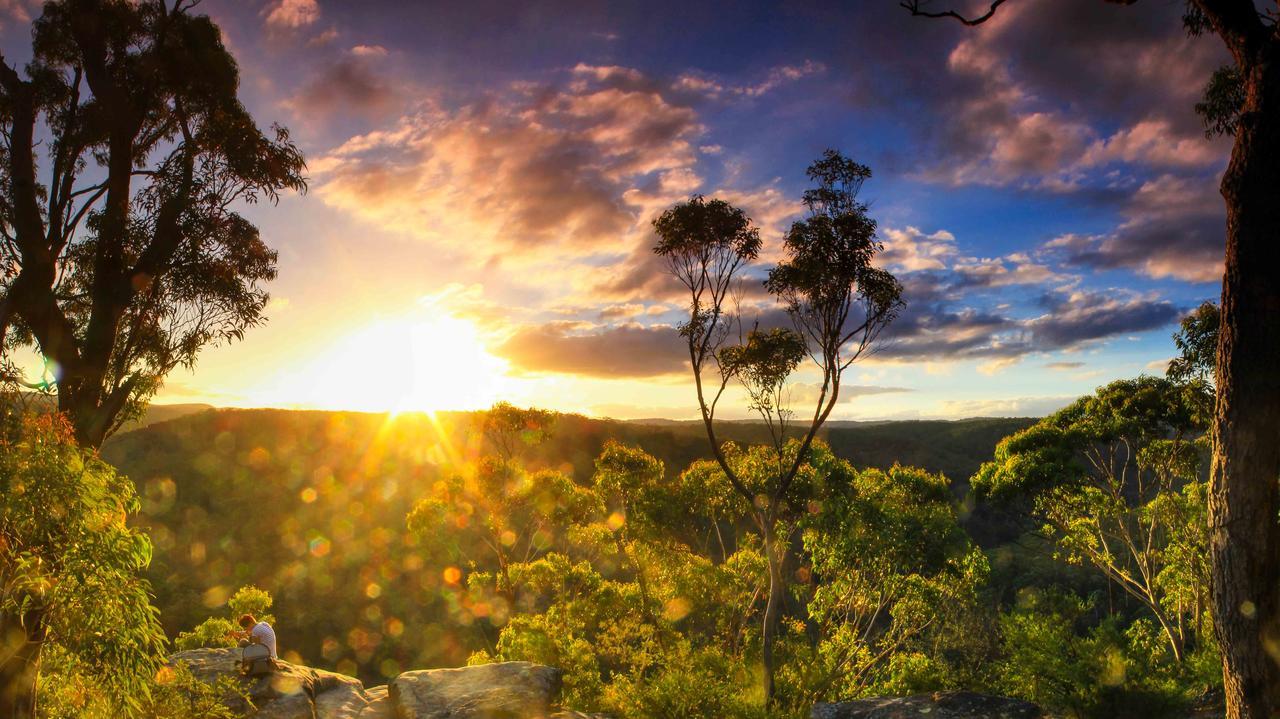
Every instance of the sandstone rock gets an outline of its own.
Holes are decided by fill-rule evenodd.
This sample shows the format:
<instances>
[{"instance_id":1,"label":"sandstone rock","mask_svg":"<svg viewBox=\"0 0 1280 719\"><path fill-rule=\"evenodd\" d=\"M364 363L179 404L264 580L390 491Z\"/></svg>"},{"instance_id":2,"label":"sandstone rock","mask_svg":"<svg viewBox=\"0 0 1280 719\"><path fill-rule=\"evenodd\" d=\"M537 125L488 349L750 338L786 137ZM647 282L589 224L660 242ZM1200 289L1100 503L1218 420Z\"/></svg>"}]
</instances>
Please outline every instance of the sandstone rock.
<instances>
[{"instance_id":1,"label":"sandstone rock","mask_svg":"<svg viewBox=\"0 0 1280 719\"><path fill-rule=\"evenodd\" d=\"M815 706L810 715L811 719L920 719L924 717L931 719L1039 719L1044 713L1035 705L1021 700L966 692L938 692L933 694L899 698L874 698L835 703L820 703Z\"/></svg>"},{"instance_id":2,"label":"sandstone rock","mask_svg":"<svg viewBox=\"0 0 1280 719\"><path fill-rule=\"evenodd\" d=\"M260 704L255 702L259 707L258 711L251 715L254 719L316 719L315 707L309 696L302 692L295 694L283 696Z\"/></svg>"},{"instance_id":3,"label":"sandstone rock","mask_svg":"<svg viewBox=\"0 0 1280 719\"><path fill-rule=\"evenodd\" d=\"M253 716L261 719L356 719L368 703L361 683L353 677L278 661L274 674L257 678L241 677L238 665L239 649L202 649L180 652L170 657L170 663L182 662L188 666L196 678L211 683L222 677L233 677L258 710ZM235 711L248 714L250 709L240 698L231 698L227 704Z\"/></svg>"},{"instance_id":4,"label":"sandstone rock","mask_svg":"<svg viewBox=\"0 0 1280 719\"><path fill-rule=\"evenodd\" d=\"M546 719L551 713L551 706L561 690L561 672L556 669L525 662L507 662L452 669L421 670L403 673L389 684L389 696L398 719Z\"/></svg>"},{"instance_id":5,"label":"sandstone rock","mask_svg":"<svg viewBox=\"0 0 1280 719\"><path fill-rule=\"evenodd\" d=\"M387 685L380 685L366 690L365 697L368 703L358 716L358 719L395 719L394 708L391 702Z\"/></svg>"},{"instance_id":6,"label":"sandstone rock","mask_svg":"<svg viewBox=\"0 0 1280 719\"><path fill-rule=\"evenodd\" d=\"M227 704L242 716L258 719L609 719L603 716L567 711L552 712L561 687L561 671L521 661L451 669L411 671L400 675L391 684L366 689L353 677L279 661L274 674L254 679L240 676L237 649L203 649L176 653L169 663L185 663L199 680L211 683L230 676L250 699L256 712L240 697L228 697Z\"/></svg>"}]
</instances>

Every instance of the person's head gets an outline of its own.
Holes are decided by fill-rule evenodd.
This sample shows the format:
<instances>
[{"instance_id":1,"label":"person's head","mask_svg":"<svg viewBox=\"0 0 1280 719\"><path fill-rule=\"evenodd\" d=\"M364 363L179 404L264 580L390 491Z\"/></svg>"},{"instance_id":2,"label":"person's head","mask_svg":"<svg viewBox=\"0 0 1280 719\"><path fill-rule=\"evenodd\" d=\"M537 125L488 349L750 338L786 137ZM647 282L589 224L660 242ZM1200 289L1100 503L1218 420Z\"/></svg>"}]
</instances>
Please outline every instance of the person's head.
<instances>
[{"instance_id":1,"label":"person's head","mask_svg":"<svg viewBox=\"0 0 1280 719\"><path fill-rule=\"evenodd\" d=\"M246 613L240 616L238 622L243 629L251 628L257 624L255 617L251 614Z\"/></svg>"}]
</instances>

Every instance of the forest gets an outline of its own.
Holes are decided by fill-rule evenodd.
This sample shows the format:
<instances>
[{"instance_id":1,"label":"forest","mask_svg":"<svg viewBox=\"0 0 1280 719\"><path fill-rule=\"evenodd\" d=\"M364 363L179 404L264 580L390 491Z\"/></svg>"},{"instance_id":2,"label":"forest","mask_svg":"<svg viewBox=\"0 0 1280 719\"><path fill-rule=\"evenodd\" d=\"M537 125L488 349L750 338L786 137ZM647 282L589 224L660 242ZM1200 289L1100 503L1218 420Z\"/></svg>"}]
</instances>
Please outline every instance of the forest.
<instances>
[{"instance_id":1,"label":"forest","mask_svg":"<svg viewBox=\"0 0 1280 719\"><path fill-rule=\"evenodd\" d=\"M768 576L758 528L710 455L698 426L597 420L502 404L486 412L427 416L264 410L198 410L115 436L101 455L137 486L135 527L149 536L155 553L146 574L173 647L224 646L235 615L247 608L274 618L286 658L379 682L408 668L523 659L566 669L567 703L619 717L761 717L760 629ZM804 462L780 529L787 542L775 715L804 717L814 701L962 688L1026 698L1067 717L1184 716L1189 709L1220 701L1219 659L1211 628L1204 544L1207 385L1192 351L1167 377L1146 376L1114 383L1044 419L872 423L828 427ZM776 458L763 425L742 422L724 431L726 457L745 480L762 487ZM1197 337L1212 306L1186 319L1179 341ZM47 707L74 700L54 694Z\"/></svg>"},{"instance_id":2,"label":"forest","mask_svg":"<svg viewBox=\"0 0 1280 719\"><path fill-rule=\"evenodd\" d=\"M551 677L536 703L483 686L457 716L800 719L841 701L979 695L1045 716L1270 719L1280 714L1280 322L1280 288L1268 274L1280 254L1280 13L1249 0L1192 0L1130 16L1134 0L1079 6L906 0L881 8L732 12L725 33L692 6L666 17L614 3L579 26L540 5L415 16L416 8L297 0L206 6L199 0L54 0L0 4L0 716L33 719L415 716L448 693L419 669ZM1143 89L1096 90L1053 71L1013 72L1031 45L1088 43L1110 48L1101 78L1137 77ZM210 679L201 658L246 657L244 672ZM319 711L318 685L343 688L354 704ZM789 64L730 63L770 47ZM826 17L848 18L864 42L850 44ZM259 682L247 654L261 649L267 672ZM540 46L567 31L563 55Z\"/></svg>"}]
</instances>

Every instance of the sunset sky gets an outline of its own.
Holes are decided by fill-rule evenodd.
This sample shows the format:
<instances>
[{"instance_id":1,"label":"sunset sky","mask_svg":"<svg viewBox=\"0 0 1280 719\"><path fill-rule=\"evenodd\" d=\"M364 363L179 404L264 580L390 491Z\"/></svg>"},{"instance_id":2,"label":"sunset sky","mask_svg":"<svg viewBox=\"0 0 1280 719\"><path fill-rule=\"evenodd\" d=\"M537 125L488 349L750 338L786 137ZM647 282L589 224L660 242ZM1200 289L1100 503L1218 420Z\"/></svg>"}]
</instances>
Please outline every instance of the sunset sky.
<instances>
[{"instance_id":1,"label":"sunset sky","mask_svg":"<svg viewBox=\"0 0 1280 719\"><path fill-rule=\"evenodd\" d=\"M837 419L1041 415L1111 379L1164 371L1177 318L1219 291L1224 213L1217 186L1230 146L1205 139L1192 108L1212 70L1225 62L1220 42L1185 37L1181 0L1158 0L1129 7L1075 0L1017 0L980 29L910 17L894 0L818 3L385 2L364 0L204 0L241 67L243 98L261 124L285 124L308 156L310 192L247 210L281 258L268 321L237 343L205 351L195 371L172 375L158 401L244 406L388 409L479 408L497 399L618 418L694 416L695 404L674 326L681 316L678 287L651 258L651 218L692 193L720 196L744 208L763 230L762 268L778 256L783 230L799 214L805 167L830 146L872 167L875 177L863 188L886 248L883 263L905 283L907 307L881 352L849 371ZM0 0L6 60L25 62L34 3Z\"/></svg>"}]
</instances>

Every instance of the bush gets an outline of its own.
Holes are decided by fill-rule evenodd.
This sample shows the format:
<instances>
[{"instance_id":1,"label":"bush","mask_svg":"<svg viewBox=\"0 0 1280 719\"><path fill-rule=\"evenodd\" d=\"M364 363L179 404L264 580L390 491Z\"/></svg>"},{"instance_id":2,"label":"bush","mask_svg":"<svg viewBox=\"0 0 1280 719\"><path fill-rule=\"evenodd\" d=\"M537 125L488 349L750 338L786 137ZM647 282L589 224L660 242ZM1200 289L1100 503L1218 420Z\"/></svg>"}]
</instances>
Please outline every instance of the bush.
<instances>
[{"instance_id":1,"label":"bush","mask_svg":"<svg viewBox=\"0 0 1280 719\"><path fill-rule=\"evenodd\" d=\"M248 585L239 589L227 602L230 617L211 617L189 631L180 633L174 642L178 650L189 650L201 648L235 647L238 643L231 633L239 630L238 619L242 614L251 614L260 621L274 623L275 618L266 612L273 605L273 599L269 593L252 585Z\"/></svg>"},{"instance_id":2,"label":"bush","mask_svg":"<svg viewBox=\"0 0 1280 719\"><path fill-rule=\"evenodd\" d=\"M1085 622L1091 603L1073 595L1057 592L1026 592L1014 609L1000 618L1005 659L999 666L998 689L1076 718L1089 719L1121 716L1164 717L1179 715L1214 682L1205 673L1206 658L1197 654L1180 662L1175 661L1161 631L1148 620L1140 618L1126 625L1114 614L1091 626Z\"/></svg>"}]
</instances>

